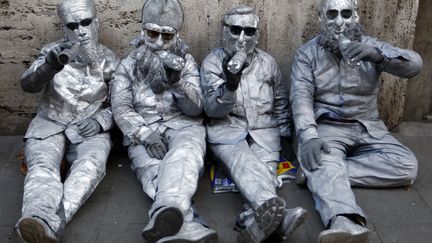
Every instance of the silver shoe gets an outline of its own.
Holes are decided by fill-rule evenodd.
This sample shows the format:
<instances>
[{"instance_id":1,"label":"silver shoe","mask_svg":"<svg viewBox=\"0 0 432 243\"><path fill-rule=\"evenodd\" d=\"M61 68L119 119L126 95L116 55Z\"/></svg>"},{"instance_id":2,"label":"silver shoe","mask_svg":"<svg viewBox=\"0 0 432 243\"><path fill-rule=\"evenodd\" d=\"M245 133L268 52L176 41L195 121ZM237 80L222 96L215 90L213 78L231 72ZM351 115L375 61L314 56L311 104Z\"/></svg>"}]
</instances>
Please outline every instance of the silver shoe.
<instances>
[{"instance_id":1,"label":"silver shoe","mask_svg":"<svg viewBox=\"0 0 432 243\"><path fill-rule=\"evenodd\" d=\"M355 223L349 219L343 216L337 216L331 221L331 225L330 229L321 232L318 237L318 243L338 243L342 242L353 243L361 243L368 242L370 231L369 229L365 227Z\"/></svg>"},{"instance_id":2,"label":"silver shoe","mask_svg":"<svg viewBox=\"0 0 432 243\"><path fill-rule=\"evenodd\" d=\"M290 209L286 208L284 211L283 218L278 228L275 232L275 234L279 235L279 238L284 239L285 239L291 235L301 224L303 224L306 218L307 214L307 210L306 210L301 207L297 207Z\"/></svg>"},{"instance_id":3,"label":"silver shoe","mask_svg":"<svg viewBox=\"0 0 432 243\"><path fill-rule=\"evenodd\" d=\"M296 179L295 183L300 186L302 186L306 185L306 181L307 179L305 174L303 170L300 166L298 166L296 174Z\"/></svg>"},{"instance_id":4,"label":"silver shoe","mask_svg":"<svg viewBox=\"0 0 432 243\"><path fill-rule=\"evenodd\" d=\"M60 242L57 238L54 232L45 221L37 217L22 217L17 223L15 227L17 233L19 238L20 238L21 242L36 243L58 243Z\"/></svg>"},{"instance_id":5,"label":"silver shoe","mask_svg":"<svg viewBox=\"0 0 432 243\"><path fill-rule=\"evenodd\" d=\"M183 215L179 208L166 206L159 209L151 216L150 220L146 226L143 230L141 234L143 238L150 242L155 242L164 237L175 235L179 231L183 224Z\"/></svg>"},{"instance_id":6,"label":"silver shoe","mask_svg":"<svg viewBox=\"0 0 432 243\"><path fill-rule=\"evenodd\" d=\"M162 238L156 243L213 243L217 243L217 232L212 229L206 227L199 223L195 222L184 222L180 230L176 235Z\"/></svg>"},{"instance_id":7,"label":"silver shoe","mask_svg":"<svg viewBox=\"0 0 432 243\"><path fill-rule=\"evenodd\" d=\"M268 200L258 207L255 211L254 222L241 231L237 238L237 242L242 243L258 243L262 242L270 236L278 227L283 217L283 213L285 208L285 203L283 199L279 197L275 197Z\"/></svg>"}]
</instances>

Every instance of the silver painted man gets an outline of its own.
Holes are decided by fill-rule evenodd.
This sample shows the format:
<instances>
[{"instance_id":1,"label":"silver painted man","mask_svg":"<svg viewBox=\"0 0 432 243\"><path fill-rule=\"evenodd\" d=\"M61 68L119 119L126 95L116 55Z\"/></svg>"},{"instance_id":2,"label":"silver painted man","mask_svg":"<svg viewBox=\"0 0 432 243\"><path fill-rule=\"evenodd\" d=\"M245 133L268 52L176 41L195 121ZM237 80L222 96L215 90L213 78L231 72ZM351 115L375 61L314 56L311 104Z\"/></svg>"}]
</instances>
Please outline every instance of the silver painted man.
<instances>
[{"instance_id":1,"label":"silver painted man","mask_svg":"<svg viewBox=\"0 0 432 243\"><path fill-rule=\"evenodd\" d=\"M228 11L223 17L222 43L223 47L214 49L204 60L201 69L201 85L203 89L205 100L204 104L205 110L210 119L207 124L208 140L213 153L220 159L238 188L247 201L250 208L239 216L239 222L242 229L238 238L238 242L261 242L274 233L289 235L303 222L307 211L299 207L294 209L286 209L284 200L276 195L276 188L279 184L276 175L276 167L279 160L280 144L280 136L290 137L291 133L288 83L283 78L276 62L270 55L257 48L259 19L252 8L245 6L238 6Z\"/></svg>"},{"instance_id":2,"label":"silver painted man","mask_svg":"<svg viewBox=\"0 0 432 243\"><path fill-rule=\"evenodd\" d=\"M197 188L199 174L202 169L206 146L205 139L206 135L201 114L203 110L203 97L199 81L199 71L194 58L186 52L186 46L178 35L183 21L183 10L178 0L147 0L142 8L142 35L133 41L137 47L120 64L115 75L112 93L113 116L124 136L124 145L127 146L133 169L145 192L154 202L149 212L150 220L141 235L149 242L215 242L217 237L216 232L197 222L191 204L191 199Z\"/></svg>"},{"instance_id":3,"label":"silver painted man","mask_svg":"<svg viewBox=\"0 0 432 243\"><path fill-rule=\"evenodd\" d=\"M29 242L58 242L66 225L94 190L105 174L106 163L111 147L108 130L114 125L108 100L110 81L120 60L111 50L99 43L98 37L99 21L96 15L96 8L93 0L64 0L58 6L58 15L62 23L65 36L64 40L48 44L43 47L37 59L23 75L21 84L24 91L34 93L43 91L41 104L36 116L31 123L26 134L25 156L28 170L24 185L22 216L16 226L21 238ZM71 166L64 183L60 180L60 165L64 157ZM67 55L60 58L61 54Z\"/></svg>"},{"instance_id":4,"label":"silver painted man","mask_svg":"<svg viewBox=\"0 0 432 243\"><path fill-rule=\"evenodd\" d=\"M308 186L313 195L317 209L327 230L322 231L319 236L319 242L366 242L370 231L365 226L367 217L356 202L350 186L371 187L394 187L411 185L417 176L417 161L413 153L390 135L384 123L380 120L377 105L377 96L380 84L379 77L382 71L404 78L414 77L422 67L421 57L413 51L401 49L365 35L362 31L359 21L357 0L322 0L320 7L321 34L298 49L292 68L291 101L298 139L301 164L307 179Z\"/></svg>"}]
</instances>

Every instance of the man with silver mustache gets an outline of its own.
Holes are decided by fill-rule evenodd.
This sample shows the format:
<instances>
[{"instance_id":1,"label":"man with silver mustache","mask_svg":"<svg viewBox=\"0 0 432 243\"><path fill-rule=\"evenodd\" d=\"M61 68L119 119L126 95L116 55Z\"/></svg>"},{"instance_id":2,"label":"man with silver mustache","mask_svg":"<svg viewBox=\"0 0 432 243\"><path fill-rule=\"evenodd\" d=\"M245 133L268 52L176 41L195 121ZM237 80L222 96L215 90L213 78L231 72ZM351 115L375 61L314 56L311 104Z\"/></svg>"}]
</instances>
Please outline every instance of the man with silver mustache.
<instances>
[{"instance_id":1,"label":"man with silver mustache","mask_svg":"<svg viewBox=\"0 0 432 243\"><path fill-rule=\"evenodd\" d=\"M110 137L108 132L114 125L108 98L110 82L114 72L120 60L111 50L98 42L99 21L96 15L96 7L93 0L64 0L58 5L57 12L63 26L65 39L44 46L37 59L23 75L21 84L24 91L34 93L43 91L41 104L36 116L31 123L26 134L25 156L28 170L24 185L22 216L16 226L20 238L27 242L58 242L63 233L65 224L69 222L93 191L105 175L106 163L111 147ZM60 165L64 157L71 166L64 183L60 180Z\"/></svg>"},{"instance_id":2,"label":"man with silver mustache","mask_svg":"<svg viewBox=\"0 0 432 243\"><path fill-rule=\"evenodd\" d=\"M314 197L316 208L320 214L326 229L319 234L319 242L366 242L370 231L366 227L366 216L356 202L351 186L370 187L395 187L412 185L417 175L417 161L413 153L390 135L384 123L380 120L377 105L377 97L380 85L379 78L382 71L404 78L414 77L422 68L422 59L416 52L398 48L364 34L359 23L357 0L321 0L319 12L322 33L302 46L297 52L292 67L291 82L291 98L293 114L299 143L299 155L301 164L307 179L307 184Z\"/></svg>"},{"instance_id":3,"label":"man with silver mustache","mask_svg":"<svg viewBox=\"0 0 432 243\"><path fill-rule=\"evenodd\" d=\"M262 242L271 235L288 236L304 221L307 211L299 207L292 209L285 208L285 201L276 195L276 188L281 183L277 180L276 169L279 161L280 143L280 136L290 138L291 134L289 98L289 87L273 57L257 48L259 18L251 7L242 5L234 8L225 13L223 20L222 41L223 47L214 49L204 60L201 69L201 84L205 99L204 105L206 113L210 118L207 124L208 140L212 151L222 163L240 191L247 201L247 210L241 214L238 220L238 225L241 231L238 237L238 242Z\"/></svg>"},{"instance_id":4,"label":"man with silver mustache","mask_svg":"<svg viewBox=\"0 0 432 243\"><path fill-rule=\"evenodd\" d=\"M149 242L215 242L217 237L216 232L204 225L195 217L191 202L192 197L196 190L199 177L203 164L206 147L205 137L206 135L201 114L203 110L203 96L200 85L198 67L192 55L187 53L187 48L178 35L183 22L183 10L178 0L146 0L142 10L142 35L132 42L137 46L120 64L115 74L112 92L112 103L114 119L124 135L123 145L127 146L133 169L145 192L154 202L149 212L150 220L143 230L141 235Z\"/></svg>"}]
</instances>

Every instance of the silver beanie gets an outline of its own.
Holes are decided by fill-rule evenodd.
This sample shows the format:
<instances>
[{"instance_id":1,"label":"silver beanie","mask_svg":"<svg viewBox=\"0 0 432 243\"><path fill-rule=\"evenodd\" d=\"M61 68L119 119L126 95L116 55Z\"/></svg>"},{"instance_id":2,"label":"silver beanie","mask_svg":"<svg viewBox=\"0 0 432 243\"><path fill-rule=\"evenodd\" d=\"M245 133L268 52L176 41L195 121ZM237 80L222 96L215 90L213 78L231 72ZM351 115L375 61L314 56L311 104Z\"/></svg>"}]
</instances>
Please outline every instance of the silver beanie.
<instances>
[{"instance_id":1,"label":"silver beanie","mask_svg":"<svg viewBox=\"0 0 432 243\"><path fill-rule=\"evenodd\" d=\"M96 8L94 0L63 0L58 4L57 8L57 12L59 17L64 23L67 22L67 16L68 16L72 13L78 11L82 11L89 12L94 17L96 17Z\"/></svg>"},{"instance_id":2,"label":"silver beanie","mask_svg":"<svg viewBox=\"0 0 432 243\"><path fill-rule=\"evenodd\" d=\"M179 31L182 25L183 21L183 12L181 4L176 0L147 0L144 5L142 9L142 24L149 23L153 23L162 26L167 26L172 27L178 31Z\"/></svg>"}]
</instances>

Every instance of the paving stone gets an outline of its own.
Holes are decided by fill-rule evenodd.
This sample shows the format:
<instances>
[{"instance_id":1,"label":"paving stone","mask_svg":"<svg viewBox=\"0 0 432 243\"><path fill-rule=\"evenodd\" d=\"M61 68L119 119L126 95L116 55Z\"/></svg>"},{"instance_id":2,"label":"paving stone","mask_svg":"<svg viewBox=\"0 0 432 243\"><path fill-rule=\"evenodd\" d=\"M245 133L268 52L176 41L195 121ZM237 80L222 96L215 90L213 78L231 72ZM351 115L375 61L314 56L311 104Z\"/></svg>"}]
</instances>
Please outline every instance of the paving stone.
<instances>
[{"instance_id":1,"label":"paving stone","mask_svg":"<svg viewBox=\"0 0 432 243\"><path fill-rule=\"evenodd\" d=\"M106 224L115 222L123 224L132 223L139 223L143 224L148 221L148 217L147 213L150 208L152 201L144 193L140 184L136 178L132 170L127 166L114 168L113 174L116 174L111 191L111 195L107 200L107 208L109 211L105 213L101 223Z\"/></svg>"},{"instance_id":2,"label":"paving stone","mask_svg":"<svg viewBox=\"0 0 432 243\"><path fill-rule=\"evenodd\" d=\"M145 242L141 236L141 232L143 228L143 224L125 224L116 222L114 223L101 225L96 242L97 243L117 242L122 243L135 243Z\"/></svg>"},{"instance_id":3,"label":"paving stone","mask_svg":"<svg viewBox=\"0 0 432 243\"><path fill-rule=\"evenodd\" d=\"M1 242L10 243L14 243L18 242L18 240L13 228L13 226L0 226L0 238Z\"/></svg>"},{"instance_id":4,"label":"paving stone","mask_svg":"<svg viewBox=\"0 0 432 243\"><path fill-rule=\"evenodd\" d=\"M422 197L424 199L430 210L432 210L432 189L417 189L417 190Z\"/></svg>"},{"instance_id":5,"label":"paving stone","mask_svg":"<svg viewBox=\"0 0 432 243\"><path fill-rule=\"evenodd\" d=\"M432 223L432 213L431 211L423 199L416 190L410 189L409 190L403 189L356 189L355 192L359 206L362 208L369 219L376 224L381 223Z\"/></svg>"},{"instance_id":6,"label":"paving stone","mask_svg":"<svg viewBox=\"0 0 432 243\"><path fill-rule=\"evenodd\" d=\"M21 210L23 191L23 178L20 178L16 180L4 180L0 182L0 190L1 194L0 205L0 226L8 226L13 227L21 215ZM1 243L1 237L0 240Z\"/></svg>"},{"instance_id":7,"label":"paving stone","mask_svg":"<svg viewBox=\"0 0 432 243\"><path fill-rule=\"evenodd\" d=\"M432 236L432 224L402 223L387 223L383 224L376 224L377 229L380 237L384 243L424 243L431 242Z\"/></svg>"}]
</instances>

